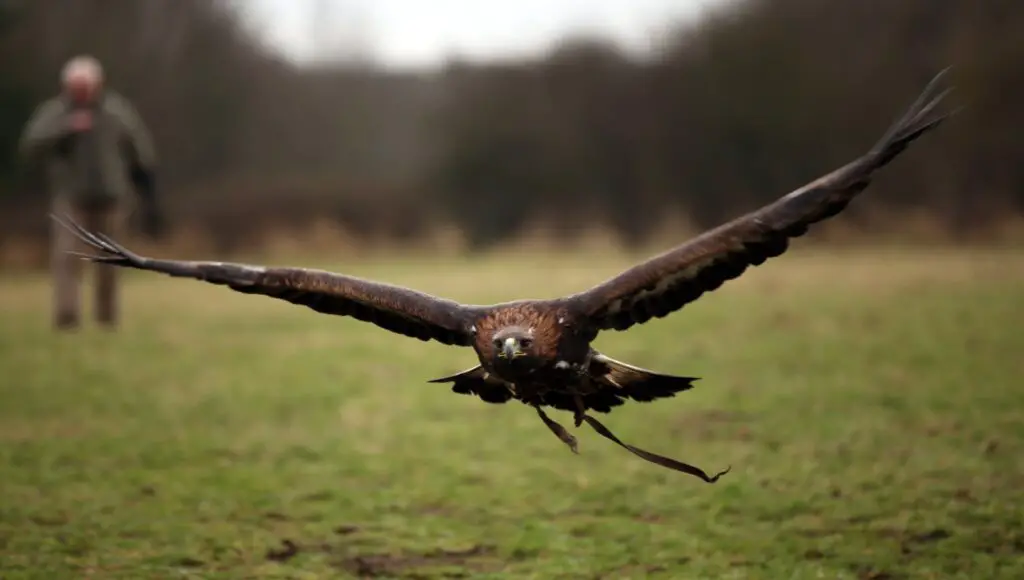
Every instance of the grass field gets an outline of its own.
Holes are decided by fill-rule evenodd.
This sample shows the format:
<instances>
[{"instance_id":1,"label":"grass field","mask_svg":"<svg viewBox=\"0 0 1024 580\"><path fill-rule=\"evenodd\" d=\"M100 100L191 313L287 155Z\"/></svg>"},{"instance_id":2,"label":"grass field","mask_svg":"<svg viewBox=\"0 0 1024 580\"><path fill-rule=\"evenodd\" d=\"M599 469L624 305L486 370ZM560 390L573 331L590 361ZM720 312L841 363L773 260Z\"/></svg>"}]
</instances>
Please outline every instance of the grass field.
<instances>
[{"instance_id":1,"label":"grass field","mask_svg":"<svg viewBox=\"0 0 1024 580\"><path fill-rule=\"evenodd\" d=\"M673 315L624 333L602 334L596 346L612 356L655 370L703 377L694 390L660 403L628 405L601 419L626 441L712 470L734 466L716 486L643 462L585 428L578 431L581 454L574 457L527 408L517 403L494 406L425 382L474 363L473 352L398 337L358 322L194 282L137 272L126 277L123 328L116 334L88 327L70 336L49 331L49 283L43 276L0 279L0 578L90 578L728 578L781 579L1024 578L1024 252L1002 250L792 251ZM584 288L628 263L621 256L527 257L508 254L468 262L316 264L472 302L551 296Z\"/></svg>"}]
</instances>

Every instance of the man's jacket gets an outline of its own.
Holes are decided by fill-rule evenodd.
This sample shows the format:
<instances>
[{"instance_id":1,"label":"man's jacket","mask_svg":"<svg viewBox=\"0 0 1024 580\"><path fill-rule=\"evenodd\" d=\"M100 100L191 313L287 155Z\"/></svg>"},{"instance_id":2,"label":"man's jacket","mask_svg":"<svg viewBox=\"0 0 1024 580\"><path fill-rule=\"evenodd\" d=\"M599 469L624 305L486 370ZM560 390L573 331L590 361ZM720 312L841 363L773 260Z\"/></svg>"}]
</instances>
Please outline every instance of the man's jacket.
<instances>
[{"instance_id":1,"label":"man's jacket","mask_svg":"<svg viewBox=\"0 0 1024 580\"><path fill-rule=\"evenodd\" d=\"M51 195L65 197L77 205L90 206L107 206L122 200L133 191L133 187L150 187L156 163L156 153L150 133L128 99L107 89L93 107L93 127L89 131L74 133L68 127L67 118L75 106L63 96L54 97L40 104L28 122L19 144L19 151L24 162L40 164ZM138 191L143 195L150 195L152 191Z\"/></svg>"}]
</instances>

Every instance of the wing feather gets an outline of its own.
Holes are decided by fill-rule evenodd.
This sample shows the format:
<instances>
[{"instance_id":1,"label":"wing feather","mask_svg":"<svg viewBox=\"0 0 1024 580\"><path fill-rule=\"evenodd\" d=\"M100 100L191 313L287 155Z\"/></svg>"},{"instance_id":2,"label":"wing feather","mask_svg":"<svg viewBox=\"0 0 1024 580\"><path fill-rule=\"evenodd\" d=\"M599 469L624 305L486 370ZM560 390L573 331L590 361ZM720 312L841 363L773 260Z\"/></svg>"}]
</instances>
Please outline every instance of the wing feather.
<instances>
[{"instance_id":1,"label":"wing feather","mask_svg":"<svg viewBox=\"0 0 1024 580\"><path fill-rule=\"evenodd\" d=\"M444 383L449 382L454 383L451 389L455 393L467 395L476 395L485 402L493 404L504 404L513 398L513 393L505 382L490 374L479 365L477 365L453 375L431 380L430 383Z\"/></svg>"},{"instance_id":2,"label":"wing feather","mask_svg":"<svg viewBox=\"0 0 1024 580\"><path fill-rule=\"evenodd\" d=\"M470 346L473 340L473 322L481 309L440 298L410 289L315 269L256 266L229 262L162 260L141 256L132 252L103 234L89 232L69 219L51 216L101 255L77 254L86 259L98 263L158 272L175 277L190 278L228 287L240 293L264 295L307 307L321 313L350 317L395 333L425 341L434 340L447 345Z\"/></svg>"},{"instance_id":3,"label":"wing feather","mask_svg":"<svg viewBox=\"0 0 1024 580\"><path fill-rule=\"evenodd\" d=\"M679 246L637 265L586 291L566 298L568 305L590 322L594 331L610 329L622 330L674 312L708 292L714 291L727 281L739 277L750 267L782 254L788 249L790 239L804 235L811 225L840 213L854 197L868 186L875 172L886 165L918 137L936 127L953 113L933 114L949 90L941 90L941 82L950 69L944 69L932 80L906 112L866 154L765 206L711 230Z\"/></svg>"}]
</instances>

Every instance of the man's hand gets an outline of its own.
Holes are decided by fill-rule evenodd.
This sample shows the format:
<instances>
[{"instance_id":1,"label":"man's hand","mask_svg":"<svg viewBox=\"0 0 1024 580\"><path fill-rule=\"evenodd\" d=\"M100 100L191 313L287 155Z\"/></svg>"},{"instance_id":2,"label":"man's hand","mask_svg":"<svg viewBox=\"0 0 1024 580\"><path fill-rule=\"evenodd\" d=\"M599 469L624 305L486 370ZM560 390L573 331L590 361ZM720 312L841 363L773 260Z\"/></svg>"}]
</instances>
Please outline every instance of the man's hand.
<instances>
[{"instance_id":1,"label":"man's hand","mask_svg":"<svg viewBox=\"0 0 1024 580\"><path fill-rule=\"evenodd\" d=\"M90 131L93 127L93 111L77 109L71 111L66 114L64 122L64 130L59 135L54 144L55 151L60 156L66 158L70 156L73 149L76 135Z\"/></svg>"},{"instance_id":2,"label":"man's hand","mask_svg":"<svg viewBox=\"0 0 1024 580\"><path fill-rule=\"evenodd\" d=\"M67 121L69 130L75 133L79 133L91 130L93 127L93 113L88 110L74 110L69 113Z\"/></svg>"}]
</instances>

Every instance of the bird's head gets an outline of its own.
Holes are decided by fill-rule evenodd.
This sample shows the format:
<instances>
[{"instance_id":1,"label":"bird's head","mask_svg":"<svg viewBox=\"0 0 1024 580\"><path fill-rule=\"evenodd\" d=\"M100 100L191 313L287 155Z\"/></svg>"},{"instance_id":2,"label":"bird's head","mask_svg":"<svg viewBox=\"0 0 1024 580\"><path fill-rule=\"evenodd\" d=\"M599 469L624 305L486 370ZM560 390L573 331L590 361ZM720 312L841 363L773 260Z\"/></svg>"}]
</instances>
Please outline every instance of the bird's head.
<instances>
[{"instance_id":1,"label":"bird's head","mask_svg":"<svg viewBox=\"0 0 1024 580\"><path fill-rule=\"evenodd\" d=\"M504 328L495 333L492 340L496 351L496 357L505 362L518 364L532 359L536 354L533 333L532 329L515 326Z\"/></svg>"}]
</instances>

